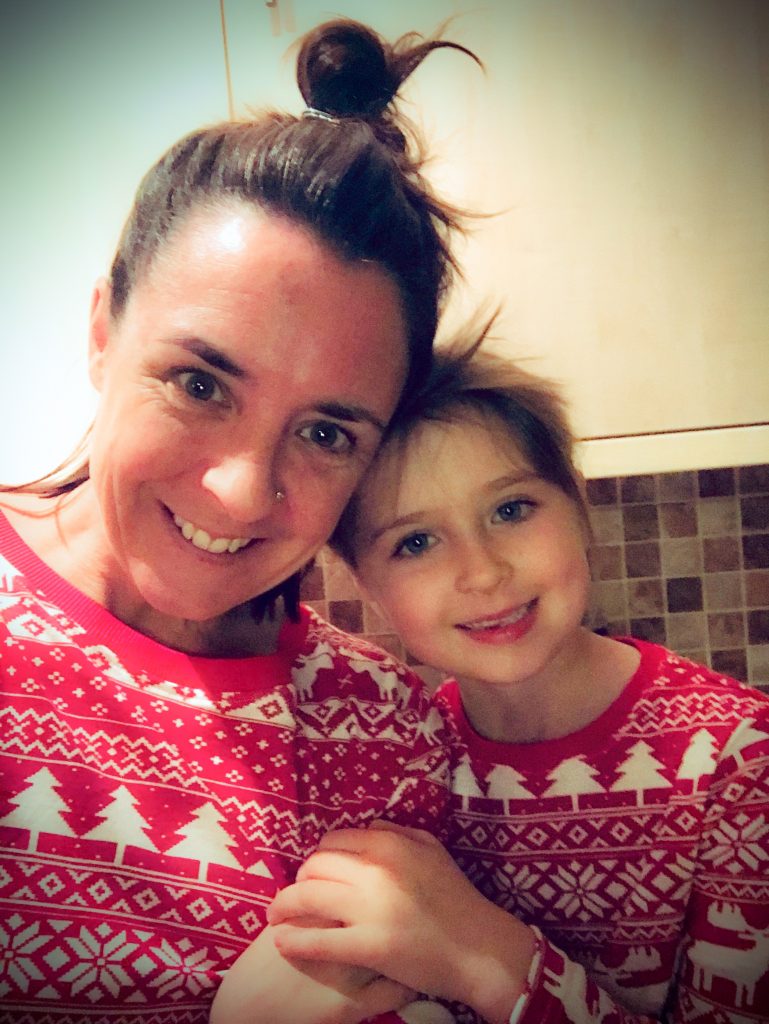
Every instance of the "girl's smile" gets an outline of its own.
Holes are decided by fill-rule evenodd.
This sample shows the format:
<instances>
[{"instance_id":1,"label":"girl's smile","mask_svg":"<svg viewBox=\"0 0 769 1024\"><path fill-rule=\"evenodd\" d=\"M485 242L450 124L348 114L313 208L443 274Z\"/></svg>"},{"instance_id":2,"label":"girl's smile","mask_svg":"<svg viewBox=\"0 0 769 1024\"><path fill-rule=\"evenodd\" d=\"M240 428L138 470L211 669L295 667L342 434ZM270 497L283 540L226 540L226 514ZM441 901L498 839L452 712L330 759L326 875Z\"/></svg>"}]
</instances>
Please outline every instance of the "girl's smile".
<instances>
[{"instance_id":1,"label":"girl's smile","mask_svg":"<svg viewBox=\"0 0 769 1024\"><path fill-rule=\"evenodd\" d=\"M593 635L581 628L590 585L584 525L575 501L557 486L537 474L514 442L508 428L492 414L459 414L451 421L426 420L415 427L402 446L391 444L378 458L361 486L355 551L356 573L366 594L381 610L414 658L458 678L468 714L488 701L474 701L474 695L493 690L495 702L525 706L529 712L556 701L578 683L576 665L584 662L583 649Z\"/></svg>"},{"instance_id":2,"label":"girl's smile","mask_svg":"<svg viewBox=\"0 0 769 1024\"><path fill-rule=\"evenodd\" d=\"M501 644L514 642L527 634L534 624L536 612L537 600L535 599L530 602L497 614L472 621L457 624L457 629L463 630L474 640L481 643L496 644Z\"/></svg>"}]
</instances>

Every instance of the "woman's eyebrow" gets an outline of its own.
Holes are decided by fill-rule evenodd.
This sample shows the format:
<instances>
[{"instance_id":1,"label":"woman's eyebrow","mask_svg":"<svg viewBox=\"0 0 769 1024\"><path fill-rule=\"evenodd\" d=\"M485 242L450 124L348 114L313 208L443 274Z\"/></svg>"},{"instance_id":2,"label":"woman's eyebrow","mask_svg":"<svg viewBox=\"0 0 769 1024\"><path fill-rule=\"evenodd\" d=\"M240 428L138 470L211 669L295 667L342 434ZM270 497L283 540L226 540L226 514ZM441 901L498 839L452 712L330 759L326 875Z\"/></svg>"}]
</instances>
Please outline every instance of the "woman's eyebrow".
<instances>
[{"instance_id":1,"label":"woman's eyebrow","mask_svg":"<svg viewBox=\"0 0 769 1024\"><path fill-rule=\"evenodd\" d=\"M197 338L183 338L176 341L182 348L198 357L212 367L235 378L248 378L248 372L211 344ZM365 407L354 404L341 403L333 400L318 403L316 408L319 413L341 421L370 423L379 433L384 433L387 424Z\"/></svg>"},{"instance_id":2,"label":"woman's eyebrow","mask_svg":"<svg viewBox=\"0 0 769 1024\"><path fill-rule=\"evenodd\" d=\"M246 371L214 346L197 338L183 338L178 340L178 344L184 349L197 356L213 368L225 373L235 378L243 378L248 376Z\"/></svg>"},{"instance_id":3,"label":"woman's eyebrow","mask_svg":"<svg viewBox=\"0 0 769 1024\"><path fill-rule=\"evenodd\" d=\"M384 433L387 425L369 410L361 406L345 404L333 401L319 403L316 407L318 412L333 418L349 422L366 422L375 427L380 433Z\"/></svg>"}]
</instances>

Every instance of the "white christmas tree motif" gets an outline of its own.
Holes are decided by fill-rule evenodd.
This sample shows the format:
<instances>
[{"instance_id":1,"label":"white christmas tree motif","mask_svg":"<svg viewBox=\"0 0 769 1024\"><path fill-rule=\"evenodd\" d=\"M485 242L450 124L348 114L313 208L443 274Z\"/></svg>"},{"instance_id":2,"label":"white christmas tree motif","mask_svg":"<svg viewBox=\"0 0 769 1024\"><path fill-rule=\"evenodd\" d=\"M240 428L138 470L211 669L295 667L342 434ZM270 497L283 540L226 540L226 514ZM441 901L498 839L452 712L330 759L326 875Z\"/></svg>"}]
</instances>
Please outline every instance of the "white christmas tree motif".
<instances>
[{"instance_id":1,"label":"white christmas tree motif","mask_svg":"<svg viewBox=\"0 0 769 1024\"><path fill-rule=\"evenodd\" d=\"M514 799L533 799L534 795L523 785L525 777L511 766L498 764L486 775L487 791L488 797L503 800L505 813L509 813L509 802Z\"/></svg>"},{"instance_id":2,"label":"white christmas tree motif","mask_svg":"<svg viewBox=\"0 0 769 1024\"><path fill-rule=\"evenodd\" d=\"M642 739L630 748L628 757L618 767L619 778L610 786L612 792L635 791L637 806L643 806L643 791L647 789L662 788L668 788L672 785L659 771L664 765L651 755L652 747Z\"/></svg>"},{"instance_id":3,"label":"white christmas tree motif","mask_svg":"<svg viewBox=\"0 0 769 1024\"><path fill-rule=\"evenodd\" d=\"M702 775L710 774L716 763L716 740L707 729L701 728L691 738L682 758L677 774L677 778L692 780L694 791L697 787L697 782Z\"/></svg>"},{"instance_id":4,"label":"white christmas tree motif","mask_svg":"<svg viewBox=\"0 0 769 1024\"><path fill-rule=\"evenodd\" d=\"M579 802L578 797L585 794L605 792L604 787L594 779L599 770L586 762L584 755L577 755L563 761L550 772L546 777L552 784L544 794L546 796L571 796L573 811L579 810Z\"/></svg>"},{"instance_id":5,"label":"white christmas tree motif","mask_svg":"<svg viewBox=\"0 0 769 1024\"><path fill-rule=\"evenodd\" d=\"M452 792L462 797L462 809L467 810L470 797L483 797L484 795L478 784L476 777L473 771L469 754L463 753L453 773L452 782Z\"/></svg>"},{"instance_id":6,"label":"white christmas tree motif","mask_svg":"<svg viewBox=\"0 0 769 1024\"><path fill-rule=\"evenodd\" d=\"M47 768L42 768L27 778L29 785L10 801L18 808L0 819L0 824L30 830L28 850L35 851L40 833L74 837L76 834L63 818L61 813L71 811L71 807L60 797L56 790L61 784Z\"/></svg>"},{"instance_id":7,"label":"white christmas tree motif","mask_svg":"<svg viewBox=\"0 0 769 1024\"><path fill-rule=\"evenodd\" d=\"M260 859L252 865L246 870L246 874L251 874L262 877L269 878L273 878L274 876L264 860Z\"/></svg>"},{"instance_id":8,"label":"white christmas tree motif","mask_svg":"<svg viewBox=\"0 0 769 1024\"><path fill-rule=\"evenodd\" d=\"M242 866L227 848L235 844L231 836L220 826L225 817L210 802L206 802L195 811L193 820L176 831L186 837L173 847L164 852L169 855L189 858L199 862L198 880L205 881L208 865L213 863L242 870Z\"/></svg>"},{"instance_id":9,"label":"white christmas tree motif","mask_svg":"<svg viewBox=\"0 0 769 1024\"><path fill-rule=\"evenodd\" d=\"M754 743L769 740L769 735L764 731L754 729L755 719L746 717L736 728L723 748L722 756L734 756L739 766L745 764L741 753L746 747Z\"/></svg>"},{"instance_id":10,"label":"white christmas tree motif","mask_svg":"<svg viewBox=\"0 0 769 1024\"><path fill-rule=\"evenodd\" d=\"M126 846L129 845L157 852L157 846L144 834L150 825L136 810L137 800L125 786L121 785L110 794L113 798L97 816L104 820L82 837L86 839L95 839L115 843L117 847L114 864L122 864Z\"/></svg>"}]
</instances>

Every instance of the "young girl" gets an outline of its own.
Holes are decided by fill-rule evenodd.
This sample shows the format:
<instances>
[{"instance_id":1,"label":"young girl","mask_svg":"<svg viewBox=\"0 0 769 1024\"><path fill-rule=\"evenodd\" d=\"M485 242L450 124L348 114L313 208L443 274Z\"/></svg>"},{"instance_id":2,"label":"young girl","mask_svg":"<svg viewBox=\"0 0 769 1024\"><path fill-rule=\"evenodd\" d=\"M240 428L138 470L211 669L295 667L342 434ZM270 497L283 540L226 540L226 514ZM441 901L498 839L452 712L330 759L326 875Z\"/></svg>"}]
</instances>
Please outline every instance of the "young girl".
<instances>
[{"instance_id":1,"label":"young girl","mask_svg":"<svg viewBox=\"0 0 769 1024\"><path fill-rule=\"evenodd\" d=\"M279 893L269 913L275 945L286 956L363 965L418 991L469 1006L490 1024L550 1022L752 1022L769 1020L769 697L646 641L602 637L584 625L589 596L588 515L561 401L548 383L475 347L469 352L440 359L429 385L394 428L334 535L335 547L354 569L364 591L390 621L414 657L456 677L440 686L434 700L453 730L453 810L445 850L425 833L388 826L330 833L300 870L295 884ZM312 917L337 927L311 927Z\"/></svg>"}]
</instances>

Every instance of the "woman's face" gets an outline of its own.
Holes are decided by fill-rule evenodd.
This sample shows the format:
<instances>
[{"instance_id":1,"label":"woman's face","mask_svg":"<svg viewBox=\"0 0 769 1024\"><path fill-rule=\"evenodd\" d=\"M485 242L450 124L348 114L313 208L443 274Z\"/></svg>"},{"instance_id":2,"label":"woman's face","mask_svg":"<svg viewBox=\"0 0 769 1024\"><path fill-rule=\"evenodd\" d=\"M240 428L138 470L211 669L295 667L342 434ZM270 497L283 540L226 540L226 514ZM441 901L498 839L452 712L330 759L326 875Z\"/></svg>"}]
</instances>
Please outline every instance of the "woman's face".
<instances>
[{"instance_id":1,"label":"woman's face","mask_svg":"<svg viewBox=\"0 0 769 1024\"><path fill-rule=\"evenodd\" d=\"M108 289L96 288L91 321L91 376L101 395L93 436L91 479L101 516L96 535L98 570L110 592L110 608L120 616L121 600L144 603L162 614L197 621L209 620L272 588L304 565L322 546L375 449L398 400L407 367L406 328L396 285L377 265L344 263L298 225L235 203L227 208L195 210L163 247L145 277L138 282L117 322L110 320Z\"/></svg>"}]
</instances>

